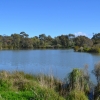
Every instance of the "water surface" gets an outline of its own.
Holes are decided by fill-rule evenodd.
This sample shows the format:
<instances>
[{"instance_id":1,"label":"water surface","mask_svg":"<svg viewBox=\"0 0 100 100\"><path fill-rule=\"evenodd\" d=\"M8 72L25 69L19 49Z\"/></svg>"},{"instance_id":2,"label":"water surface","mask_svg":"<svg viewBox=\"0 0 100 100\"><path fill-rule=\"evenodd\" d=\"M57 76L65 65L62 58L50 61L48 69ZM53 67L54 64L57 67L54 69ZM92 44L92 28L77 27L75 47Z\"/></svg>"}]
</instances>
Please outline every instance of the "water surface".
<instances>
[{"instance_id":1,"label":"water surface","mask_svg":"<svg viewBox=\"0 0 100 100\"><path fill-rule=\"evenodd\" d=\"M0 70L14 71L15 70L26 71L24 72L35 74L42 73L49 74L53 74L54 76L63 80L67 75L68 73L72 71L73 68L84 68L85 65L88 65L88 69L90 74L94 67L95 63L98 63L96 62L100 61L100 56L99 54L95 54L79 52L75 52L71 49L69 50L1 50L0 53Z\"/></svg>"}]
</instances>

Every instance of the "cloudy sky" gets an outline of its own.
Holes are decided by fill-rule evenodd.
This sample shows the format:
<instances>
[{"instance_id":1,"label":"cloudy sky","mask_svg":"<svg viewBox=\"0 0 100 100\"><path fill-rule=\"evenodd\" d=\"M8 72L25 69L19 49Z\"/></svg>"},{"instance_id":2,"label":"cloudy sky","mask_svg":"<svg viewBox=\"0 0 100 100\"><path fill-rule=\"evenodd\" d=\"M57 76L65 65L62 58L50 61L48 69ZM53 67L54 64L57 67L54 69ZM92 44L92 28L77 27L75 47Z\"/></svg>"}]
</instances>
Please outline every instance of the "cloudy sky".
<instances>
[{"instance_id":1,"label":"cloudy sky","mask_svg":"<svg viewBox=\"0 0 100 100\"><path fill-rule=\"evenodd\" d=\"M63 34L67 34L72 33L76 35L85 35L91 38L93 34L93 33L97 33L100 32L100 0L0 0L0 34L3 35L3 34L10 35L14 33L20 33L21 31L25 31L30 37L37 36L40 34L45 33L46 35L50 35L53 37Z\"/></svg>"}]
</instances>

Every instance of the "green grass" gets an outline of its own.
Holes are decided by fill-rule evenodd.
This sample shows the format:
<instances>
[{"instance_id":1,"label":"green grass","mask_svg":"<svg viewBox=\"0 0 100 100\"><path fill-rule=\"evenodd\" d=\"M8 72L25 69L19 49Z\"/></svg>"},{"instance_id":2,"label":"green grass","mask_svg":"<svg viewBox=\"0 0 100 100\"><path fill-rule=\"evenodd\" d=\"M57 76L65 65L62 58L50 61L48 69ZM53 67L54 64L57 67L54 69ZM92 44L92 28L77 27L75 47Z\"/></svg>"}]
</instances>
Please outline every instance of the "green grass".
<instances>
[{"instance_id":1,"label":"green grass","mask_svg":"<svg viewBox=\"0 0 100 100\"><path fill-rule=\"evenodd\" d=\"M87 100L89 99L85 96L84 92L80 91L74 91L76 90L72 91L71 91L66 98L66 100Z\"/></svg>"},{"instance_id":2,"label":"green grass","mask_svg":"<svg viewBox=\"0 0 100 100\"><path fill-rule=\"evenodd\" d=\"M56 79L52 76L47 76L42 74L38 75L34 75L23 73L25 72L20 72L16 71L11 73L9 72L4 71L0 71L0 100L87 100L87 96L86 98L84 91L83 92L79 91L72 91L68 92L66 89L66 91L62 91L61 86L62 82L60 80Z\"/></svg>"},{"instance_id":3,"label":"green grass","mask_svg":"<svg viewBox=\"0 0 100 100\"><path fill-rule=\"evenodd\" d=\"M10 91L6 91L0 92L0 98L1 96L0 100L64 100L64 98L59 97L57 94L52 91L48 90L50 91L44 90L38 89L40 90L28 91L16 91L18 92Z\"/></svg>"},{"instance_id":4,"label":"green grass","mask_svg":"<svg viewBox=\"0 0 100 100\"><path fill-rule=\"evenodd\" d=\"M1 71L0 74L0 100L66 100L63 97L59 96L59 94L55 91L53 85L52 88L48 85L46 84L50 84L47 82L51 81L48 77L48 81L46 78L46 75L44 79L42 76L42 80L40 76L30 75L31 74L26 74L23 72L17 72L17 71L12 73L4 71ZM45 81L45 84L42 82ZM40 85L43 84L45 85Z\"/></svg>"}]
</instances>

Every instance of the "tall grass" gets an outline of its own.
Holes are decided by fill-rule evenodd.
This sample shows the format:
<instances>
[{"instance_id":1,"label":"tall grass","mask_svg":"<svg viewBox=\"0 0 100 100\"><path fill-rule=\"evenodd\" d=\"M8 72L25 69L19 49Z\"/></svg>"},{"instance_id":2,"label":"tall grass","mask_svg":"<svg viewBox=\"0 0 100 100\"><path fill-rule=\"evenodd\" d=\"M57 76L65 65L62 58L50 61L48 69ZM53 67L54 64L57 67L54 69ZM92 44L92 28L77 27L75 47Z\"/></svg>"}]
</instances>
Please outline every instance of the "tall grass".
<instances>
[{"instance_id":1,"label":"tall grass","mask_svg":"<svg viewBox=\"0 0 100 100\"><path fill-rule=\"evenodd\" d=\"M52 85L51 82L49 87L49 85L47 87L43 86L41 86L41 83L43 84L43 82L40 82L41 80L38 80L38 77L40 76L29 75L31 74L25 74L24 72L20 72L16 71L11 73L10 72L2 71L0 73L0 100L66 100L63 97L59 96L59 94L58 93L54 91L53 86L52 88L50 87ZM43 80L42 78L42 81L45 80L45 81L47 80L48 82L48 80L44 78ZM52 78L50 78L49 81L54 81L50 79ZM45 83L47 84L46 81ZM39 78L41 79L41 77ZM49 84L49 82L47 83Z\"/></svg>"}]
</instances>

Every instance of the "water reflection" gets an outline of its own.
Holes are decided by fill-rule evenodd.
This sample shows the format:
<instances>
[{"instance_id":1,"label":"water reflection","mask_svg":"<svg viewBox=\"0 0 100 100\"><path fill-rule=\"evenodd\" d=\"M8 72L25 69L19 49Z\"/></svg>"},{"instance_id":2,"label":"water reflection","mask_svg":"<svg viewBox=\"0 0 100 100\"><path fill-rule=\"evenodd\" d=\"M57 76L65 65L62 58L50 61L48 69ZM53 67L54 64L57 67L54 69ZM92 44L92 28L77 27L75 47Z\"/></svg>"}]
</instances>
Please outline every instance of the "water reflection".
<instances>
[{"instance_id":1,"label":"water reflection","mask_svg":"<svg viewBox=\"0 0 100 100\"><path fill-rule=\"evenodd\" d=\"M100 54L94 54L78 52L74 52L73 50L1 50L0 53L0 70L6 70L10 71L17 70L21 70L29 73L33 73L37 74L41 72L42 73L48 74L52 74L56 77L61 78L59 79L64 79L67 74L74 68L85 68L83 67L87 64L90 75L92 75L91 72L92 71L95 64L96 63L99 61L100 61Z\"/></svg>"}]
</instances>

